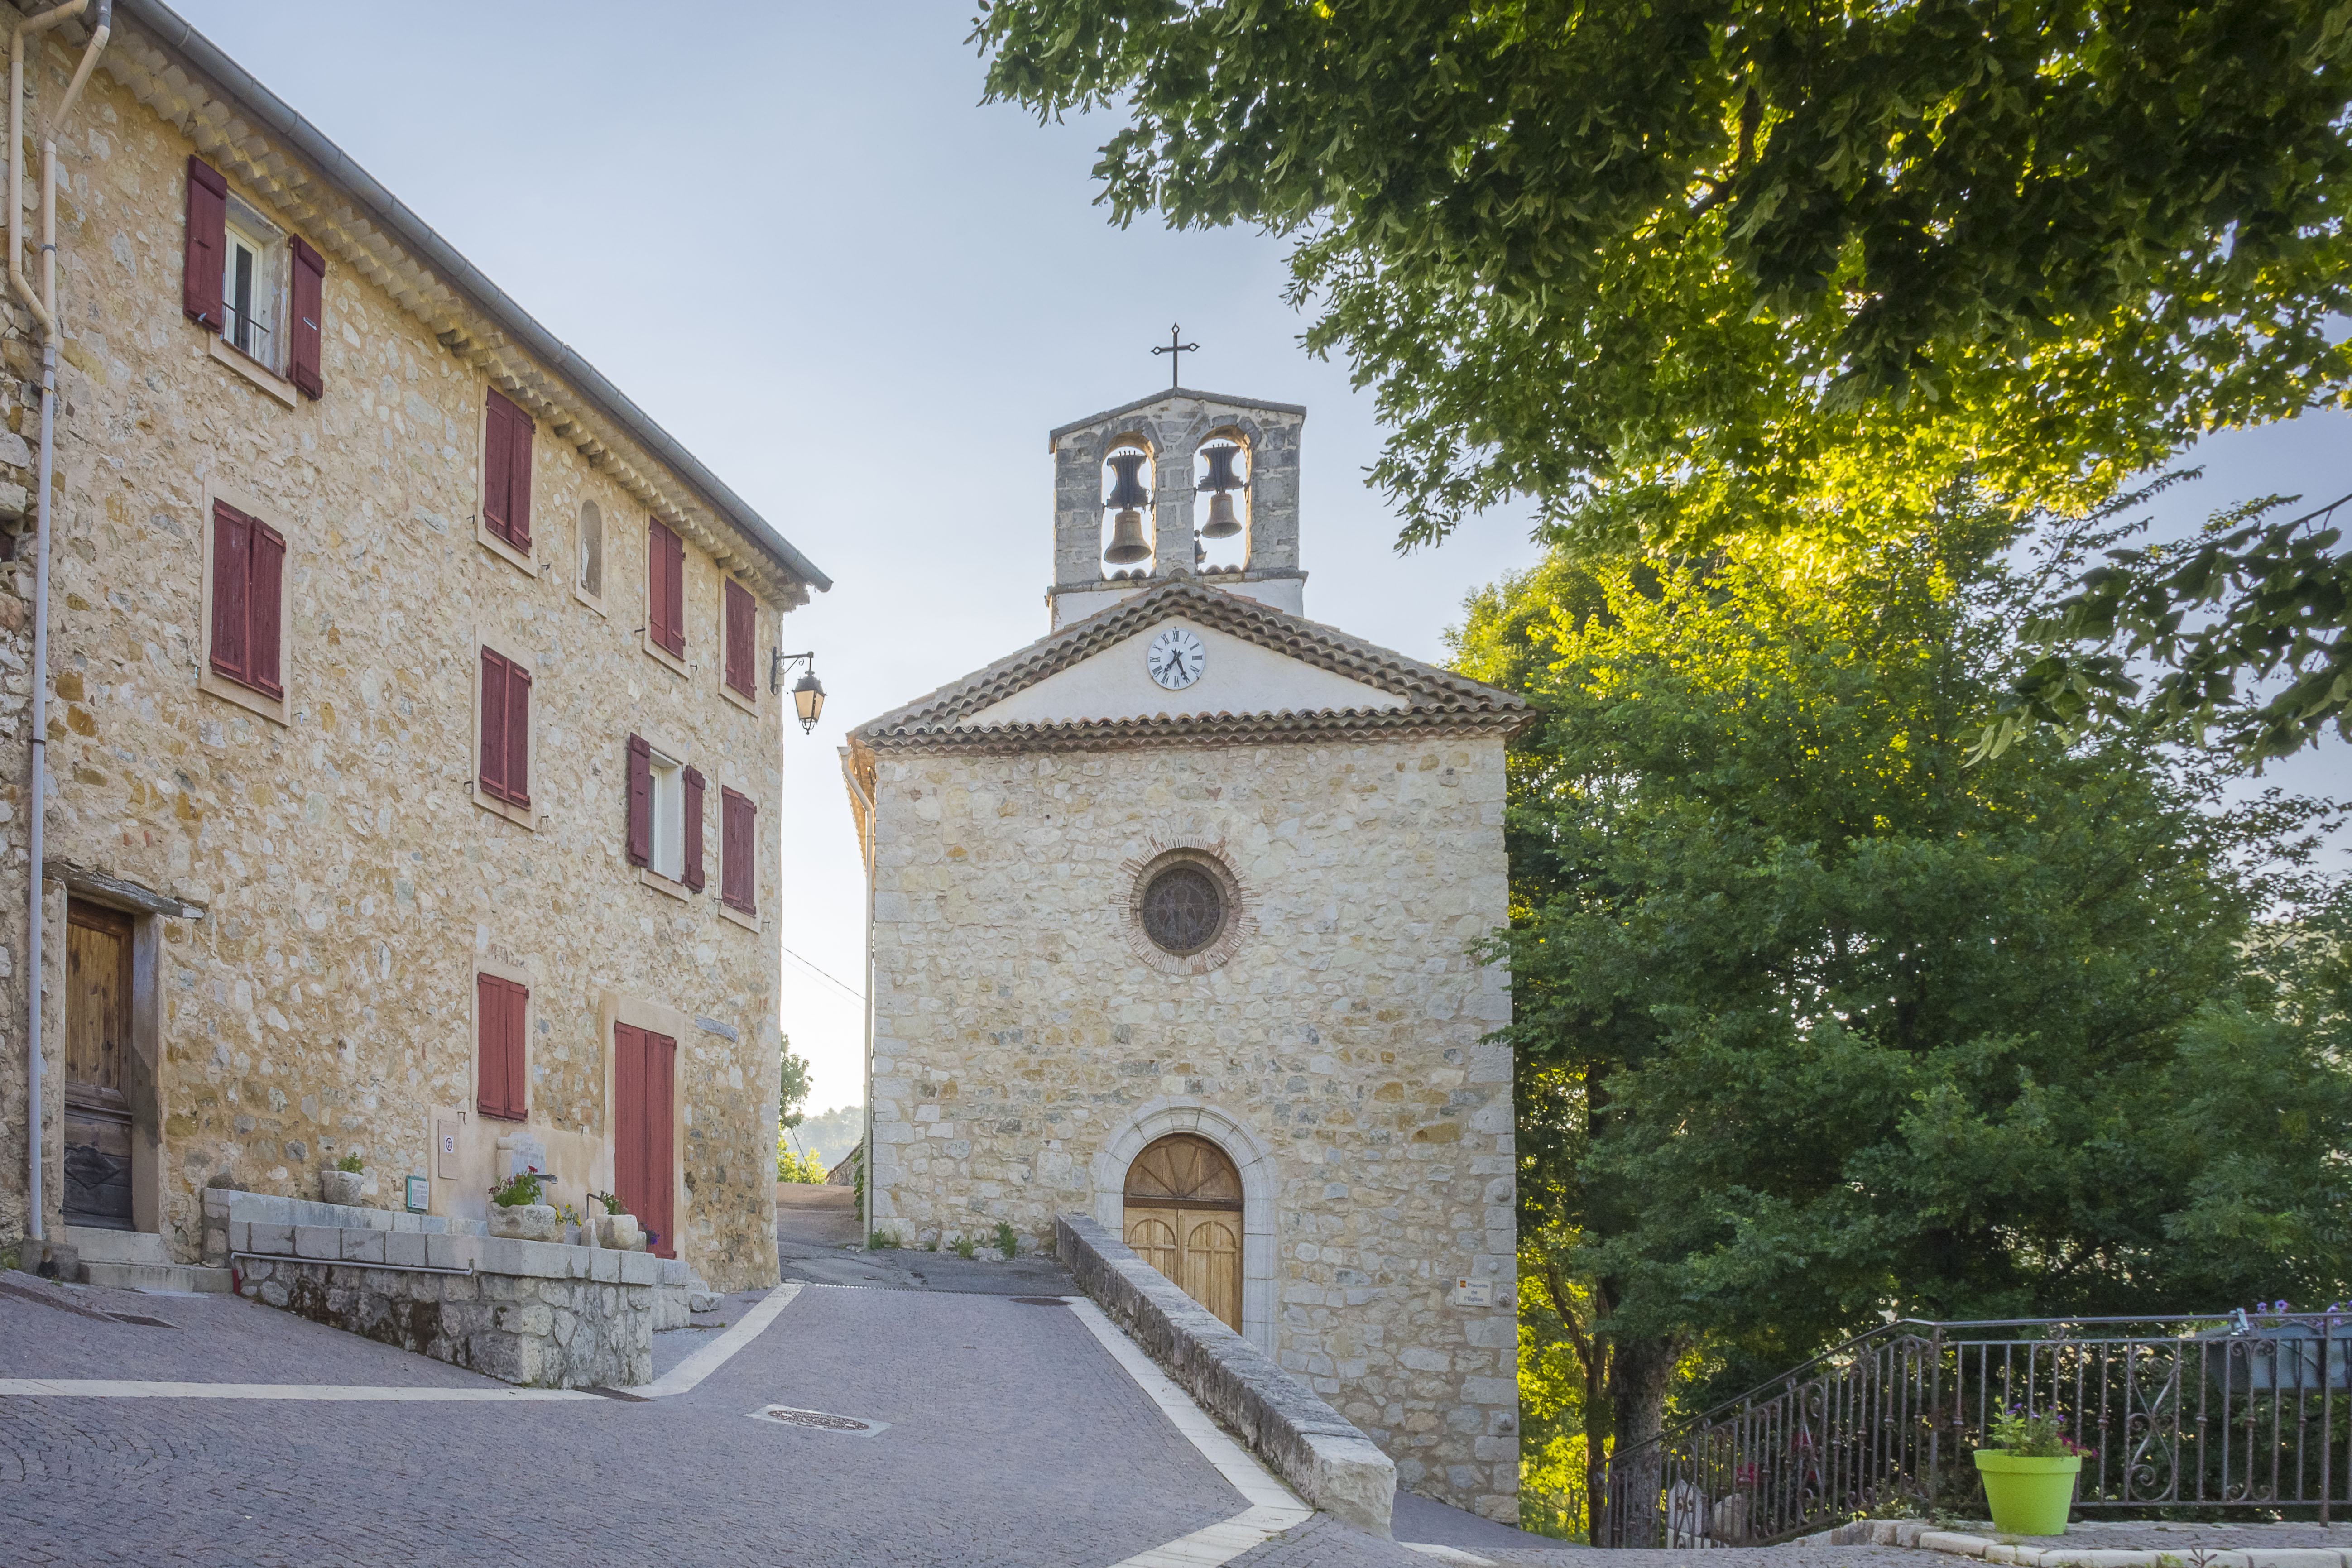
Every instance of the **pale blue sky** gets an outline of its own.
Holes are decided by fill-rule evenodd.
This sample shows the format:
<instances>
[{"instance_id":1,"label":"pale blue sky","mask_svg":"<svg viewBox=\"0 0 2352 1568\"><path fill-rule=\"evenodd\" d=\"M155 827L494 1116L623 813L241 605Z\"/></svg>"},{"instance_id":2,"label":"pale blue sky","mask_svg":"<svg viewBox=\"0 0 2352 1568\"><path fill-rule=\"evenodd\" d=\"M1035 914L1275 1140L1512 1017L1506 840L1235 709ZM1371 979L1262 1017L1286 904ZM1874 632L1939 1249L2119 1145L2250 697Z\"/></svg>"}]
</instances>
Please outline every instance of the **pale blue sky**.
<instances>
[{"instance_id":1,"label":"pale blue sky","mask_svg":"<svg viewBox=\"0 0 2352 1568\"><path fill-rule=\"evenodd\" d=\"M1344 367L1308 360L1282 297L1284 243L1247 233L1186 234L1107 226L1087 174L1106 124L1041 127L1015 109L978 107L982 68L967 44L971 0L677 8L531 0L320 5L284 0L173 0L181 13L312 121L669 429L836 581L785 623L792 647L814 647L831 700L815 736L789 732L784 752L784 1027L815 1068L817 1106L858 1097L859 1005L810 968L860 984L863 882L835 752L843 731L1044 634L1051 518L1046 430L1164 385L1166 363L1148 353L1177 320L1202 352L1185 360L1188 385L1305 404L1302 550L1308 614L1411 655L1435 659L1465 591L1535 557L1520 516L1485 518L1438 551L1395 556L1391 518L1361 479L1381 442L1369 395L1350 392ZM2213 442L2210 477L2169 505L2185 522L2243 493L2277 489L2327 500L2352 489L2347 422L2334 417ZM2300 786L2347 789L2344 746L2273 773Z\"/></svg>"}]
</instances>

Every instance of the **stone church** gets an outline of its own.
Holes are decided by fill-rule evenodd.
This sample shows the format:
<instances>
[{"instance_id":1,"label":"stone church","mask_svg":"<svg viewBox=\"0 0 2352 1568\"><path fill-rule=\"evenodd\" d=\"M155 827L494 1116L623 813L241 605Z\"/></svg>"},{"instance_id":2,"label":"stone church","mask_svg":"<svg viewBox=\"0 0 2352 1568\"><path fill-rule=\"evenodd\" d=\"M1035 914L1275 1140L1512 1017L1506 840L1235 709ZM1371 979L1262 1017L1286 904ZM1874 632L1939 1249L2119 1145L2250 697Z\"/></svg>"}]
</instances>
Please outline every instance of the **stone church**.
<instances>
[{"instance_id":1,"label":"stone church","mask_svg":"<svg viewBox=\"0 0 2352 1568\"><path fill-rule=\"evenodd\" d=\"M1516 1519L1517 1428L1512 1058L1483 1039L1509 1018L1508 975L1474 962L1467 945L1507 921L1504 747L1530 714L1520 699L1354 638L1302 615L1298 406L1173 389L1053 431L1056 514L1048 636L852 732L844 756L872 889L869 1226L904 1247L988 1241L1008 1225L1024 1246L1049 1246L1057 1213L1088 1214L1334 1405L1394 1458L1402 1487L1503 1520Z\"/></svg>"}]
</instances>

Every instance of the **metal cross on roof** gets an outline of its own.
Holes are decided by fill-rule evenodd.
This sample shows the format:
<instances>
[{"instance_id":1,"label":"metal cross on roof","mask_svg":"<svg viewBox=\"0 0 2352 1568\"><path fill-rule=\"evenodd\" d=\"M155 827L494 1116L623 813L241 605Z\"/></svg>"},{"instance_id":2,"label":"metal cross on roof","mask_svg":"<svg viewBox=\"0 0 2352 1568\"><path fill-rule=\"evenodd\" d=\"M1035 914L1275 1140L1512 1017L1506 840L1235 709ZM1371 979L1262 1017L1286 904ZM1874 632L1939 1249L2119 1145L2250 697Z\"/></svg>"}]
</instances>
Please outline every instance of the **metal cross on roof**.
<instances>
[{"instance_id":1,"label":"metal cross on roof","mask_svg":"<svg viewBox=\"0 0 2352 1568\"><path fill-rule=\"evenodd\" d=\"M1154 355L1171 354L1171 391L1181 386L1180 370L1181 353L1198 351L1198 344L1181 342L1180 325L1171 324L1170 344L1152 348Z\"/></svg>"}]
</instances>

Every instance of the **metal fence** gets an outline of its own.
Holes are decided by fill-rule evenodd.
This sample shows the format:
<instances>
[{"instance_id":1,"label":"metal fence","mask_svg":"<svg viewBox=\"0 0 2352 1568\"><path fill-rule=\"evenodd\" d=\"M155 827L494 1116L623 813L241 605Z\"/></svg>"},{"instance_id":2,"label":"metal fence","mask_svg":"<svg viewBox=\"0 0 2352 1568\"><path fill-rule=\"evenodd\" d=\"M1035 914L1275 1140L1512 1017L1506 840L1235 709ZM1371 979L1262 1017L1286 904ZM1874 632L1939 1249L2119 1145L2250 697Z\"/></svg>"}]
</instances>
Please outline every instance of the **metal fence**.
<instances>
[{"instance_id":1,"label":"metal fence","mask_svg":"<svg viewBox=\"0 0 2352 1568\"><path fill-rule=\"evenodd\" d=\"M2352 1388L2347 1384L2352 1314L2334 1308L2323 1314L2233 1312L2200 1318L1890 1323L1643 1445L1611 1454L1594 1545L1702 1547L1761 1544L1828 1527L1898 1500L1981 1519L1984 1507L1971 1456L1990 1419L2009 1409L2060 1415L2065 1433L2085 1452L2075 1503L2084 1515L2147 1515L2189 1510L2257 1510L2276 1518L2352 1518Z\"/></svg>"}]
</instances>

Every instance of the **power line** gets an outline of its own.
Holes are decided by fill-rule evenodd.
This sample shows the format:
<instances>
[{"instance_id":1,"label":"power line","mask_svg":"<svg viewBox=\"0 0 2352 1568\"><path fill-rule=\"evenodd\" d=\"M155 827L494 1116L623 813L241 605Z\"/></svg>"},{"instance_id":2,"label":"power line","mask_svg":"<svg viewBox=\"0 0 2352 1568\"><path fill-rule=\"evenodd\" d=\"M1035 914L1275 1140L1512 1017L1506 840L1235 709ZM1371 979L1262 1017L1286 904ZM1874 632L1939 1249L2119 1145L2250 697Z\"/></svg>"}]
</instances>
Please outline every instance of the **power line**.
<instances>
[{"instance_id":1,"label":"power line","mask_svg":"<svg viewBox=\"0 0 2352 1568\"><path fill-rule=\"evenodd\" d=\"M862 1004L866 999L863 993L846 984L790 948L779 942L779 946L782 952L816 974L839 987Z\"/></svg>"}]
</instances>

